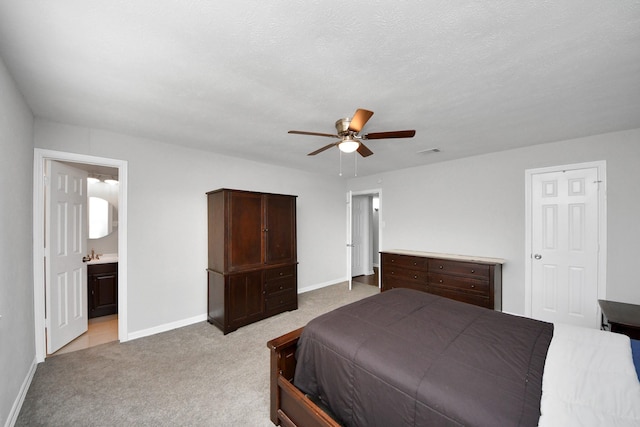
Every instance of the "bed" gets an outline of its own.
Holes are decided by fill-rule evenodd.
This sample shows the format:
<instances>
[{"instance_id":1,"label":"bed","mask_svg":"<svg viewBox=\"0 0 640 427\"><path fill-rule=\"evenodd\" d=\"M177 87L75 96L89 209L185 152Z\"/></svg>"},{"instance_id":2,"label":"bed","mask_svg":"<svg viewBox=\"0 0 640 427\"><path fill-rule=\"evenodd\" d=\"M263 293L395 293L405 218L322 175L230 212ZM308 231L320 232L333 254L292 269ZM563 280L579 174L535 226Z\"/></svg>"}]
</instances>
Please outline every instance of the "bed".
<instances>
[{"instance_id":1,"label":"bed","mask_svg":"<svg viewBox=\"0 0 640 427\"><path fill-rule=\"evenodd\" d=\"M624 335L551 324L495 311L408 289L393 289L340 308L314 319L306 326L270 341L268 345L271 351L271 420L275 425L312 427L316 426L463 425L483 426L534 425L640 425L640 383L636 374L630 342Z\"/></svg>"}]
</instances>

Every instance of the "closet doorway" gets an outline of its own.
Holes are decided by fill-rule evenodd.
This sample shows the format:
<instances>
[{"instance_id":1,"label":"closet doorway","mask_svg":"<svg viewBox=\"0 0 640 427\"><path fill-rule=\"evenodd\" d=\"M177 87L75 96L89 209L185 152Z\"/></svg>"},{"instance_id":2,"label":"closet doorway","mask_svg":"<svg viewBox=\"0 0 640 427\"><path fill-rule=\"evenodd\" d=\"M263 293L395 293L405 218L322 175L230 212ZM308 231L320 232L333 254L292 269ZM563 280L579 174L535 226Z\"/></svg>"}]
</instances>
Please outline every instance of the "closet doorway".
<instances>
[{"instance_id":1,"label":"closet doorway","mask_svg":"<svg viewBox=\"0 0 640 427\"><path fill-rule=\"evenodd\" d=\"M117 216L112 220L118 226L111 239L117 239L117 243L113 243L117 249L117 293L118 313L114 325L114 316L92 319L89 329L89 335L93 334L95 345L101 343L95 341L96 334L104 333L106 328L117 328L117 338L122 342L127 341L127 251L127 196L127 161L41 149L35 148L34 154L34 303L36 350L37 363L44 361L47 354L47 332L55 328L49 329L52 316L46 312L49 305L46 280L48 263L53 260L46 245L47 234L58 233L55 222L49 226L50 230L47 229L46 209L47 205L47 180L54 181L46 176L47 164L59 164L70 165L91 175L118 177L117 194L111 195L117 199ZM86 334L84 341L72 342L71 347L84 348L89 345L90 337ZM84 314L87 315L87 287L83 286L83 304ZM90 239L81 251L90 253L92 244ZM86 285L86 274L83 281Z\"/></svg>"},{"instance_id":2,"label":"closet doorway","mask_svg":"<svg viewBox=\"0 0 640 427\"><path fill-rule=\"evenodd\" d=\"M347 193L347 274L349 281L349 289L352 289L354 279L360 283L371 284L372 280L380 288L380 283L378 271L379 267L379 252L382 240L382 189L374 189Z\"/></svg>"}]
</instances>

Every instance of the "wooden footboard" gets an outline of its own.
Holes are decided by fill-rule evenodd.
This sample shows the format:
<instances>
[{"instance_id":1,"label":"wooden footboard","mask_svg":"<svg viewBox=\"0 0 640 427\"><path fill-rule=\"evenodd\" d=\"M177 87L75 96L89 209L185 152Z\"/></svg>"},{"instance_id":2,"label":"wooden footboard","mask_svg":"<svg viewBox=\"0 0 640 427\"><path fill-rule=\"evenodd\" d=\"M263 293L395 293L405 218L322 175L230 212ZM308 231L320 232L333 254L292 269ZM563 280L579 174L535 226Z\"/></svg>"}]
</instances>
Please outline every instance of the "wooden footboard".
<instances>
[{"instance_id":1,"label":"wooden footboard","mask_svg":"<svg viewBox=\"0 0 640 427\"><path fill-rule=\"evenodd\" d=\"M335 421L292 384L296 366L295 353L297 343L303 328L300 328L268 342L267 346L270 350L270 419L274 424L289 427L297 426L304 427L340 427Z\"/></svg>"}]
</instances>

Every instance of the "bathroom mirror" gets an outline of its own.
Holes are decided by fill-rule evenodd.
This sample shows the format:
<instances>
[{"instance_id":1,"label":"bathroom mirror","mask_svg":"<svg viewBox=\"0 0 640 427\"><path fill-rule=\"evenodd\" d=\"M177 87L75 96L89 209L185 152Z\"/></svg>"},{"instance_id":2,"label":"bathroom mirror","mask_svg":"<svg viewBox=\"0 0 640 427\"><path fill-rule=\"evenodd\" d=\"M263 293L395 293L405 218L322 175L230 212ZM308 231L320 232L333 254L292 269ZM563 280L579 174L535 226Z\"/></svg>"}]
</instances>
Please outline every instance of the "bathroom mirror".
<instances>
[{"instance_id":1,"label":"bathroom mirror","mask_svg":"<svg viewBox=\"0 0 640 427\"><path fill-rule=\"evenodd\" d=\"M114 206L110 204L107 200L97 197L89 197L89 239L97 239L110 235L114 230L114 224L117 218Z\"/></svg>"}]
</instances>

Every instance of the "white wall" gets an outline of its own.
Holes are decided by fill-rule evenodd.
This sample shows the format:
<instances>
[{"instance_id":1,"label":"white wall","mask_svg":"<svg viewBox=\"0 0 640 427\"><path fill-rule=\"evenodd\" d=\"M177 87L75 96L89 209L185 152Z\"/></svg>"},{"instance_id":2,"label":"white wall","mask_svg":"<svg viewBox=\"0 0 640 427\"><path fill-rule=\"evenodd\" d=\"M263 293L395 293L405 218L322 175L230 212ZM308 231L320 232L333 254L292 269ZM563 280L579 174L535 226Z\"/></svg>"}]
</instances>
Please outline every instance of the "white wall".
<instances>
[{"instance_id":1,"label":"white wall","mask_svg":"<svg viewBox=\"0 0 640 427\"><path fill-rule=\"evenodd\" d=\"M33 143L32 136L33 116L4 65L0 59L0 146L2 151L0 155L0 349L0 425L8 425L15 419L20 399L33 374L35 359L33 303L32 221Z\"/></svg>"},{"instance_id":2,"label":"white wall","mask_svg":"<svg viewBox=\"0 0 640 427\"><path fill-rule=\"evenodd\" d=\"M503 309L508 312L524 314L525 230L525 170L557 165L603 160L607 162L607 205L608 229L607 298L632 303L640 304L640 283L636 277L634 269L640 254L640 129L636 129L506 151L349 180L348 187L354 191L377 187L383 190L381 221L385 223L383 231L383 249L409 249L504 258L506 262L503 268Z\"/></svg>"},{"instance_id":3,"label":"white wall","mask_svg":"<svg viewBox=\"0 0 640 427\"><path fill-rule=\"evenodd\" d=\"M128 335L206 314L207 309L206 288L207 249L206 192L221 187L297 195L297 225L299 273L299 291L345 280L346 269L344 252L346 184L342 180L301 171L252 162L120 134L37 120L35 127L35 146L40 148L84 154L128 161Z\"/></svg>"}]
</instances>

